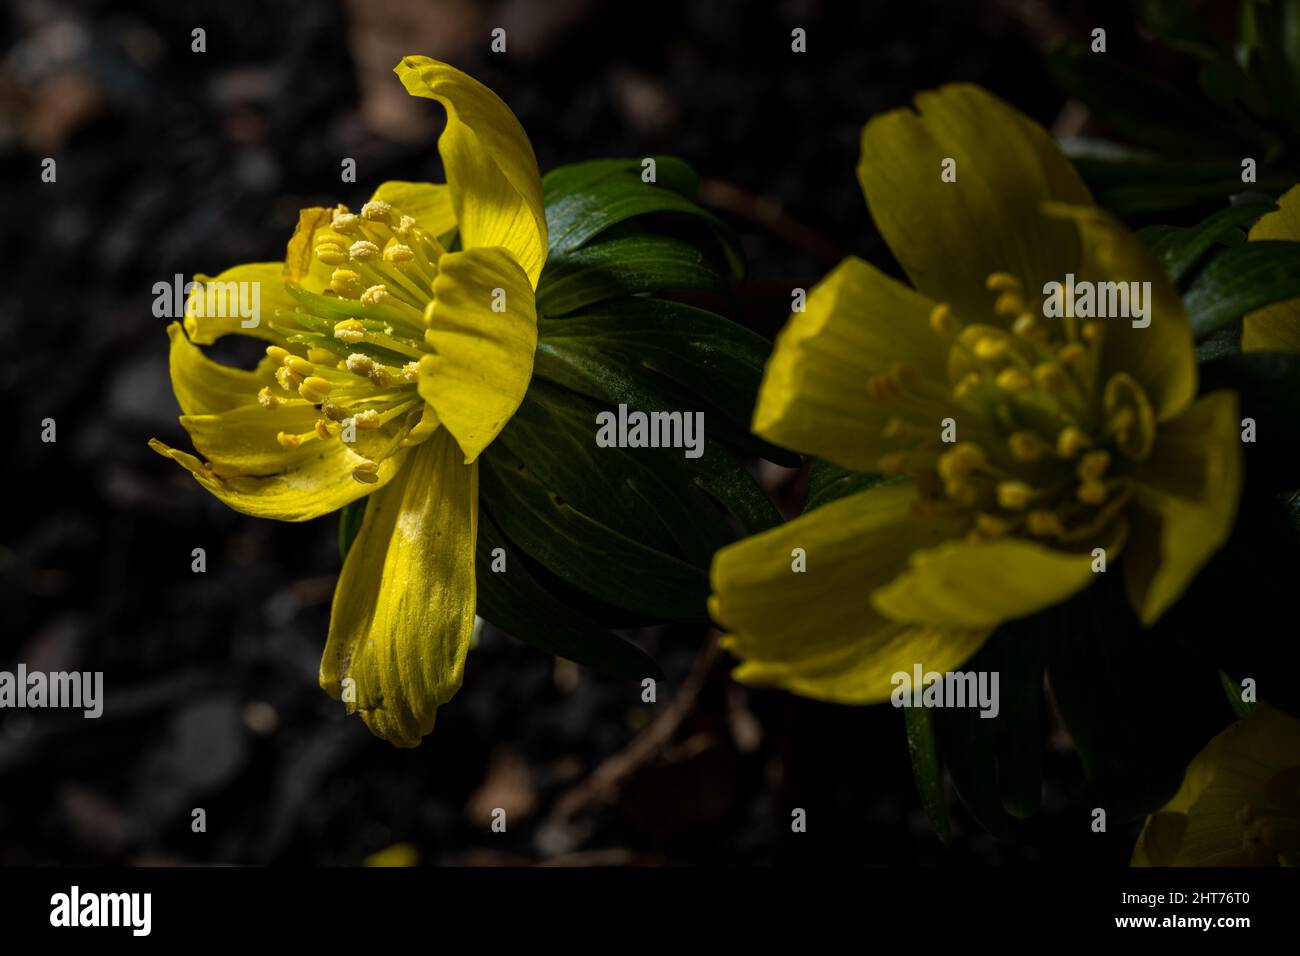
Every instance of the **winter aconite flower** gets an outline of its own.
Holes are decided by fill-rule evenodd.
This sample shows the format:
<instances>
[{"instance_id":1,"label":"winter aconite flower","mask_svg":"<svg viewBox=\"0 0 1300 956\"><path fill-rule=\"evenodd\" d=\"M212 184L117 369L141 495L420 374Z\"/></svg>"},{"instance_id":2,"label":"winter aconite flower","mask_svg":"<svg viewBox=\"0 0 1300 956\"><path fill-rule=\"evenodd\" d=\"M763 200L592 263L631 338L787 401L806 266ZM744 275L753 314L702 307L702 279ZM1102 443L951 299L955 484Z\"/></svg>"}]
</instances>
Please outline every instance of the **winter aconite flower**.
<instances>
[{"instance_id":1,"label":"winter aconite flower","mask_svg":"<svg viewBox=\"0 0 1300 956\"><path fill-rule=\"evenodd\" d=\"M493 92L455 68L423 57L406 57L395 70L411 95L439 100L448 120L439 142L447 184L386 182L361 209L303 209L284 262L236 266L215 281L260 283L261 323L245 330L239 318L214 318L192 297L183 328L171 326L171 374L184 425L202 459L154 441L152 447L185 466L212 495L247 515L293 521L310 520L371 494L362 527L346 558L336 590L320 676L321 686L361 716L374 733L400 746L415 746L434 726L436 711L460 686L476 608L477 459L515 411L529 386L537 335L534 292L548 246L541 187L535 155L516 117ZM266 356L253 372L228 368L211 361L196 347L240 331L267 341ZM453 233L460 248L447 251Z\"/></svg>"},{"instance_id":2,"label":"winter aconite flower","mask_svg":"<svg viewBox=\"0 0 1300 956\"><path fill-rule=\"evenodd\" d=\"M791 316L768 363L753 420L754 432L778 445L898 479L818 508L783 526L720 550L713 563L711 609L741 663L736 677L832 701L870 703L888 698L894 673L956 668L974 653L997 626L1067 599L1120 557L1130 602L1142 621L1152 623L1174 602L1231 530L1242 476L1236 396L1222 391L1197 399L1196 355L1184 305L1163 271L1130 233L1095 206L1073 167L1042 128L979 88L960 84L917 96L917 107L879 115L864 128L858 173L876 224L912 283L905 285L855 257L842 262L809 296L805 311ZM1079 288L1105 282L1144 283L1146 318L1099 317L1079 299L1055 297L1054 282Z\"/></svg>"},{"instance_id":3,"label":"winter aconite flower","mask_svg":"<svg viewBox=\"0 0 1300 956\"><path fill-rule=\"evenodd\" d=\"M1266 705L1259 705L1251 714L1218 734L1189 764L1179 791L1161 810L1149 817L1136 845L1132 863L1141 866L1300 866L1300 721Z\"/></svg>"},{"instance_id":4,"label":"winter aconite flower","mask_svg":"<svg viewBox=\"0 0 1300 956\"><path fill-rule=\"evenodd\" d=\"M1275 303L1248 315L1243 322L1242 347L1244 351L1273 351L1300 352L1300 298ZM1300 241L1300 186L1295 186L1277 201L1278 209L1261 217L1249 232L1250 241L1271 240Z\"/></svg>"}]
</instances>

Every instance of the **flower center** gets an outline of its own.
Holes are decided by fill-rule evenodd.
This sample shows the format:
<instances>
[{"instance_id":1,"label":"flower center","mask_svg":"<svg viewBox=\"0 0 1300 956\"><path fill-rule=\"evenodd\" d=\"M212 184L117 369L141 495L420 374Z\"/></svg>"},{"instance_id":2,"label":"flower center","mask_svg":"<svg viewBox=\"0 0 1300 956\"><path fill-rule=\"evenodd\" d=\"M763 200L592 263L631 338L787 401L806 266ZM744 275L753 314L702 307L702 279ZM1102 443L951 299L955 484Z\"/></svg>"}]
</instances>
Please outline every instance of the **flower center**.
<instances>
[{"instance_id":1,"label":"flower center","mask_svg":"<svg viewBox=\"0 0 1300 956\"><path fill-rule=\"evenodd\" d=\"M1067 301L1062 317L1044 315L1043 296L1028 296L1019 278L1000 271L987 277L992 321L964 323L947 303L933 308L930 327L948 346L947 381L927 381L909 365L898 363L868 381L868 398L890 412L883 436L899 448L878 461L881 471L912 476L921 491L923 508L968 516L972 537L989 538L1015 533L1070 542L1090 537L1109 522L1130 497L1129 465L1146 457L1155 438L1154 412L1140 385L1127 373L1115 372L1103 383L1101 347L1106 333L1103 321L1075 318Z\"/></svg>"},{"instance_id":2,"label":"flower center","mask_svg":"<svg viewBox=\"0 0 1300 956\"><path fill-rule=\"evenodd\" d=\"M323 291L315 294L294 283L286 286L298 304L292 311L278 310L270 324L283 338L283 345L268 345L267 353L277 364L273 382L260 390L257 401L270 410L284 401L303 400L320 410L314 429L300 434L280 432L277 439L285 448L297 448L310 441L344 440L363 458L351 473L356 480L367 483L377 481L378 463L401 447L421 442L437 425L417 391L419 359L431 352L424 339L439 259L446 252L436 239L385 201L371 201L355 215L344 206L336 207L329 228L318 230L314 237L314 260L330 272Z\"/></svg>"}]
</instances>

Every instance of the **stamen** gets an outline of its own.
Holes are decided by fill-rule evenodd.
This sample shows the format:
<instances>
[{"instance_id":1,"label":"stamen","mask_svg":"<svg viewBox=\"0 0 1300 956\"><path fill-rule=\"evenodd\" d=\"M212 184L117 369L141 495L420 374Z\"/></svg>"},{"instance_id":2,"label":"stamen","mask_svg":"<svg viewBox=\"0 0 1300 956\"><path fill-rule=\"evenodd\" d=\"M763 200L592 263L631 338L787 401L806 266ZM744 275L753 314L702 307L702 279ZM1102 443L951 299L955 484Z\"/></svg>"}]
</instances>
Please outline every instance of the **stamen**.
<instances>
[{"instance_id":1,"label":"stamen","mask_svg":"<svg viewBox=\"0 0 1300 956\"><path fill-rule=\"evenodd\" d=\"M1027 519L1027 525L1031 534L1037 536L1052 536L1064 533L1064 527L1060 517L1054 512L1040 509L1029 512Z\"/></svg>"},{"instance_id":2,"label":"stamen","mask_svg":"<svg viewBox=\"0 0 1300 956\"><path fill-rule=\"evenodd\" d=\"M330 288L338 295L345 298L357 298L362 290L362 281L359 275L354 271L345 269L335 269L330 280Z\"/></svg>"},{"instance_id":3,"label":"stamen","mask_svg":"<svg viewBox=\"0 0 1300 956\"><path fill-rule=\"evenodd\" d=\"M269 386L264 386L258 393L258 402L264 408L271 410L279 406L280 401L276 396L271 393Z\"/></svg>"},{"instance_id":4,"label":"stamen","mask_svg":"<svg viewBox=\"0 0 1300 956\"><path fill-rule=\"evenodd\" d=\"M373 200L364 204L361 209L361 217L366 220L376 222L387 222L392 209L391 204L385 201L379 200Z\"/></svg>"},{"instance_id":5,"label":"stamen","mask_svg":"<svg viewBox=\"0 0 1300 956\"><path fill-rule=\"evenodd\" d=\"M1022 392L1031 388L1033 383L1030 378L1017 368L1012 367L1002 370L996 377L995 382L999 388L1011 392Z\"/></svg>"},{"instance_id":6,"label":"stamen","mask_svg":"<svg viewBox=\"0 0 1300 956\"><path fill-rule=\"evenodd\" d=\"M323 263L332 266L338 266L347 261L347 255L341 246L333 242L324 242L316 247L315 252L316 258Z\"/></svg>"},{"instance_id":7,"label":"stamen","mask_svg":"<svg viewBox=\"0 0 1300 956\"><path fill-rule=\"evenodd\" d=\"M369 287L361 296L360 300L363 305L377 306L383 303L389 296L386 286L380 284Z\"/></svg>"},{"instance_id":8,"label":"stamen","mask_svg":"<svg viewBox=\"0 0 1300 956\"><path fill-rule=\"evenodd\" d=\"M360 321L355 319L346 319L335 324L333 334L335 338L348 343L354 343L362 341L365 337L365 331Z\"/></svg>"},{"instance_id":9,"label":"stamen","mask_svg":"<svg viewBox=\"0 0 1300 956\"><path fill-rule=\"evenodd\" d=\"M277 440L280 445L286 449L292 450L297 448L301 445L301 440L299 436L280 431L277 435Z\"/></svg>"},{"instance_id":10,"label":"stamen","mask_svg":"<svg viewBox=\"0 0 1300 956\"><path fill-rule=\"evenodd\" d=\"M993 272L986 279L986 287L989 291L1008 292L1019 292L1023 289L1020 280L1010 273L1002 272Z\"/></svg>"},{"instance_id":11,"label":"stamen","mask_svg":"<svg viewBox=\"0 0 1300 956\"><path fill-rule=\"evenodd\" d=\"M1095 450L1083 455L1076 469L1076 474L1083 483L1100 481L1110 464L1110 454L1104 450Z\"/></svg>"},{"instance_id":12,"label":"stamen","mask_svg":"<svg viewBox=\"0 0 1300 956\"><path fill-rule=\"evenodd\" d=\"M275 377L279 385L287 391L296 391L303 381L303 377L299 375L287 366L282 366L275 371Z\"/></svg>"},{"instance_id":13,"label":"stamen","mask_svg":"<svg viewBox=\"0 0 1300 956\"><path fill-rule=\"evenodd\" d=\"M349 247L348 254L351 259L360 262L368 262L378 258L380 254L380 250L376 243L369 240L358 240Z\"/></svg>"},{"instance_id":14,"label":"stamen","mask_svg":"<svg viewBox=\"0 0 1300 956\"><path fill-rule=\"evenodd\" d=\"M384 250L383 257L387 262L398 263L409 261L414 258L414 253L410 247L404 244L392 244Z\"/></svg>"},{"instance_id":15,"label":"stamen","mask_svg":"<svg viewBox=\"0 0 1300 956\"><path fill-rule=\"evenodd\" d=\"M1033 488L1023 481L1010 480L997 483L996 493L999 506L1007 510L1022 510L1026 508L1034 496Z\"/></svg>"},{"instance_id":16,"label":"stamen","mask_svg":"<svg viewBox=\"0 0 1300 956\"><path fill-rule=\"evenodd\" d=\"M1076 490L1076 497L1082 502L1089 505L1099 505L1105 502L1108 495L1107 486L1104 482L1089 480L1081 483Z\"/></svg>"},{"instance_id":17,"label":"stamen","mask_svg":"<svg viewBox=\"0 0 1300 956\"><path fill-rule=\"evenodd\" d=\"M1057 439L1057 455L1064 459L1071 459L1076 457L1087 448L1091 447L1092 443L1088 436L1077 426L1071 425L1061 430Z\"/></svg>"},{"instance_id":18,"label":"stamen","mask_svg":"<svg viewBox=\"0 0 1300 956\"><path fill-rule=\"evenodd\" d=\"M960 324L952 313L951 307L947 304L939 304L932 309L929 319L929 323L933 331L944 336L951 336L960 331Z\"/></svg>"},{"instance_id":19,"label":"stamen","mask_svg":"<svg viewBox=\"0 0 1300 956\"><path fill-rule=\"evenodd\" d=\"M1033 462L1041 459L1048 449L1046 442L1035 432L1024 430L1013 433L1008 440L1008 444L1013 457L1022 462Z\"/></svg>"},{"instance_id":20,"label":"stamen","mask_svg":"<svg viewBox=\"0 0 1300 956\"><path fill-rule=\"evenodd\" d=\"M352 477L359 482L364 483L375 483L378 479L378 463L370 460L364 460L352 469Z\"/></svg>"},{"instance_id":21,"label":"stamen","mask_svg":"<svg viewBox=\"0 0 1300 956\"><path fill-rule=\"evenodd\" d=\"M329 381L317 376L312 376L305 379L298 389L300 396L312 404L320 404L333 387Z\"/></svg>"}]
</instances>

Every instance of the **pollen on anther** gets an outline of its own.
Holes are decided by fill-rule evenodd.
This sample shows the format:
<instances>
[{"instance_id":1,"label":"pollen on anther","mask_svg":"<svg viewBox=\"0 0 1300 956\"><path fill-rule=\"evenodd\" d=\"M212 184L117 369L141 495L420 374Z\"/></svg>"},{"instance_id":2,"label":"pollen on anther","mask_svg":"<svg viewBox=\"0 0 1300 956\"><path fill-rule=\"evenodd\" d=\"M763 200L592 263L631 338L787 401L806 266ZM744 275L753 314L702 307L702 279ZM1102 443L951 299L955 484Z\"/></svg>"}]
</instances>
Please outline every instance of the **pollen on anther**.
<instances>
[{"instance_id":1,"label":"pollen on anther","mask_svg":"<svg viewBox=\"0 0 1300 956\"><path fill-rule=\"evenodd\" d=\"M380 253L379 247L374 242L367 240L358 240L349 247L348 254L351 259L361 262L367 262L376 259Z\"/></svg>"},{"instance_id":2,"label":"pollen on anther","mask_svg":"<svg viewBox=\"0 0 1300 956\"><path fill-rule=\"evenodd\" d=\"M385 285L381 284L377 284L366 289L360 296L360 300L363 305L368 305L373 306L381 304L389 295L388 291Z\"/></svg>"},{"instance_id":3,"label":"pollen on anther","mask_svg":"<svg viewBox=\"0 0 1300 956\"><path fill-rule=\"evenodd\" d=\"M277 441L283 447L290 450L298 448L302 442L299 436L291 434L282 431L277 434Z\"/></svg>"},{"instance_id":4,"label":"pollen on anther","mask_svg":"<svg viewBox=\"0 0 1300 956\"><path fill-rule=\"evenodd\" d=\"M396 263L409 261L414 258L414 252L410 247L404 244L398 243L390 246L384 250L383 256L386 261Z\"/></svg>"},{"instance_id":5,"label":"pollen on anther","mask_svg":"<svg viewBox=\"0 0 1300 956\"><path fill-rule=\"evenodd\" d=\"M352 418L357 428L366 429L374 429L380 427L380 422L378 413L373 409L367 409L356 413Z\"/></svg>"},{"instance_id":6,"label":"pollen on anther","mask_svg":"<svg viewBox=\"0 0 1300 956\"><path fill-rule=\"evenodd\" d=\"M1009 510L1022 510L1027 507L1033 497L1033 488L1026 483L1016 480L1008 480L999 483L996 490L999 507Z\"/></svg>"},{"instance_id":7,"label":"pollen on anther","mask_svg":"<svg viewBox=\"0 0 1300 956\"><path fill-rule=\"evenodd\" d=\"M344 342L353 343L362 341L365 337L365 331L360 321L353 319L346 319L335 324L333 331L334 337Z\"/></svg>"},{"instance_id":8,"label":"pollen on anther","mask_svg":"<svg viewBox=\"0 0 1300 956\"><path fill-rule=\"evenodd\" d=\"M258 393L258 401L261 406L269 410L275 408L280 404L280 400L276 396L272 394L269 385L261 389Z\"/></svg>"},{"instance_id":9,"label":"pollen on anther","mask_svg":"<svg viewBox=\"0 0 1300 956\"><path fill-rule=\"evenodd\" d=\"M361 217L369 221L386 222L391 212L392 207L390 203L382 200L371 200L363 205L360 213Z\"/></svg>"}]
</instances>

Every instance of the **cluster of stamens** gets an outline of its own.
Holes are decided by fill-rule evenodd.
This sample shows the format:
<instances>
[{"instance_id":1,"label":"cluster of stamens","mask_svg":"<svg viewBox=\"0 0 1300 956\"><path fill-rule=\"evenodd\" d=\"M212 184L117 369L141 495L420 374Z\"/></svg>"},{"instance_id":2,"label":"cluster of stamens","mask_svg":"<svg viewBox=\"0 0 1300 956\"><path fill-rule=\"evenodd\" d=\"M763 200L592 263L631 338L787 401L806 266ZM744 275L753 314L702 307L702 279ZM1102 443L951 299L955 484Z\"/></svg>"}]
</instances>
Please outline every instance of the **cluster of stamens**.
<instances>
[{"instance_id":1,"label":"cluster of stamens","mask_svg":"<svg viewBox=\"0 0 1300 956\"><path fill-rule=\"evenodd\" d=\"M930 329L948 345L947 382L928 379L906 363L896 363L867 381L868 399L888 413L882 437L897 447L878 461L879 470L914 477L921 491L923 509L969 517L972 537L991 538L1013 533L1069 541L1095 532L1123 505L1130 493L1126 466L1147 456L1154 438L1154 418L1147 398L1133 377L1120 372L1101 382L1100 350L1106 333L1103 321L1073 318L1067 302L1063 318L1045 316L1041 297L1030 298L1016 276L994 272L986 281L996 321L965 323L948 303L935 306L930 316Z\"/></svg>"},{"instance_id":2,"label":"cluster of stamens","mask_svg":"<svg viewBox=\"0 0 1300 956\"><path fill-rule=\"evenodd\" d=\"M284 337L284 345L269 345L265 351L275 364L273 384L262 388L256 400L271 411L285 401L299 399L317 407L321 414L311 432L277 434L280 445L292 450L312 441L357 441L358 432L385 436L383 442L366 441L367 453L352 470L353 478L367 484L378 480L379 461L415 439L411 434L424 409L417 388L419 360L430 351L425 341L426 319L443 246L410 217L399 213L384 201L371 201L356 215L342 205L333 211L329 227L318 230L314 238L313 259L331 270L320 295L289 286L299 305L292 311L279 310L270 325Z\"/></svg>"}]
</instances>

